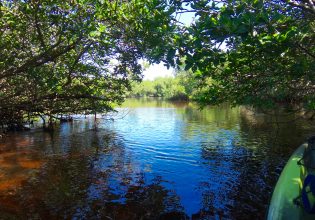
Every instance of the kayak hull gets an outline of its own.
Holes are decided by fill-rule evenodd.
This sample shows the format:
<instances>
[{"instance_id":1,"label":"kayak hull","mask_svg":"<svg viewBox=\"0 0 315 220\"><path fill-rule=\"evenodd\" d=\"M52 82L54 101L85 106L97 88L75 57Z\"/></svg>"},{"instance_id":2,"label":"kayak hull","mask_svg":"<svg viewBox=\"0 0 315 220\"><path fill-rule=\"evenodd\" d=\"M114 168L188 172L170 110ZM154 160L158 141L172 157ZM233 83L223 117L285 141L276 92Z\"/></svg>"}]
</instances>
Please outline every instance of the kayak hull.
<instances>
[{"instance_id":1,"label":"kayak hull","mask_svg":"<svg viewBox=\"0 0 315 220\"><path fill-rule=\"evenodd\" d=\"M274 220L301 219L306 220L311 219L315 220L315 215L311 215L305 212L302 206L294 204L294 199L300 196L300 192L303 184L302 179L304 178L303 169L296 163L303 157L304 150L307 144L303 144L293 153L283 170L279 178L274 190L268 211L267 220Z\"/></svg>"}]
</instances>

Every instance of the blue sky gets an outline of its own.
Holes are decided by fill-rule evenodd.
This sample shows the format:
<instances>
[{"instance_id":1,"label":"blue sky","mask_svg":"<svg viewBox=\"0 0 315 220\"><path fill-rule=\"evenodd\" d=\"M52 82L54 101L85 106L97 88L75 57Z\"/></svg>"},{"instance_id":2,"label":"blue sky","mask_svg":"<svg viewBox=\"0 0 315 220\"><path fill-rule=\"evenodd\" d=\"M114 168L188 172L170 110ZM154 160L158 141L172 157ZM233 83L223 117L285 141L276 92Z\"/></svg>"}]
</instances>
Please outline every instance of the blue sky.
<instances>
[{"instance_id":1,"label":"blue sky","mask_svg":"<svg viewBox=\"0 0 315 220\"><path fill-rule=\"evenodd\" d=\"M152 65L143 72L144 76L144 80L153 80L158 77L173 76L174 70L173 68L167 69L162 62L161 64L156 64ZM178 20L186 25L188 25L192 22L194 15L194 13L182 13L178 19Z\"/></svg>"}]
</instances>

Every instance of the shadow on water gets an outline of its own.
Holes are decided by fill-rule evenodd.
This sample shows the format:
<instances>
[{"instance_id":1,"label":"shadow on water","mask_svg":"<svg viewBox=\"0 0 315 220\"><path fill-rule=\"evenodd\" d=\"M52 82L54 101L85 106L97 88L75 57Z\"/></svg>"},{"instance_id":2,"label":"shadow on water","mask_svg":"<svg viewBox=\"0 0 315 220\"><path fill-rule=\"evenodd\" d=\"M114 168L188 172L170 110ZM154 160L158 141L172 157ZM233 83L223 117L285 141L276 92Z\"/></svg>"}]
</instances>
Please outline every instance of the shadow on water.
<instances>
[{"instance_id":1,"label":"shadow on water","mask_svg":"<svg viewBox=\"0 0 315 220\"><path fill-rule=\"evenodd\" d=\"M130 111L125 115L116 120L99 120L99 129L95 132L92 118L76 120L72 123L62 123L53 135L37 130L12 134L0 143L0 219L11 219L194 219L264 219L273 188L282 169L290 155L313 132L315 127L311 121L292 121L288 123L270 123L274 120L267 116L249 113L241 107L231 108L227 105L206 108L201 111L193 104L181 103L172 103L152 99L150 100L129 100L125 104ZM117 109L121 112L126 112L126 106Z\"/></svg>"},{"instance_id":2,"label":"shadow on water","mask_svg":"<svg viewBox=\"0 0 315 220\"><path fill-rule=\"evenodd\" d=\"M273 117L265 115L246 112L242 107L239 113L239 119L238 123L239 131L235 132L230 132L236 129L226 128L217 134L213 141L203 143L201 154L207 165L210 169L215 166L220 168L221 175L219 179L206 183L204 193L202 197L203 205L199 215L208 216L204 219L210 218L208 213L213 214L215 212L208 207L218 207L214 209L221 211L222 218L235 219L265 219L269 201L272 195L273 188L285 164L292 152L308 138L314 134L314 125L313 121L303 120L294 120L291 118L278 116L277 120Z\"/></svg>"},{"instance_id":3,"label":"shadow on water","mask_svg":"<svg viewBox=\"0 0 315 220\"><path fill-rule=\"evenodd\" d=\"M23 219L35 218L46 219L169 219L173 216L184 219L185 215L178 197L175 192L166 189L163 185L164 179L157 175L151 182L147 181L143 172L137 172L131 160L124 150L123 141L113 132L101 129L97 132L90 130L75 134L69 124L61 128L62 133L47 137L45 133L24 135L21 139L15 141L16 145L14 151L1 154L1 165L4 169L0 179L0 212L2 218ZM45 144L45 149L41 149L44 154L39 157L31 145L34 139ZM13 173L15 169L22 173L26 172L27 179ZM15 153L15 163L9 163L11 156ZM6 179L11 180L8 187L2 182ZM22 148L28 148L28 153Z\"/></svg>"}]
</instances>

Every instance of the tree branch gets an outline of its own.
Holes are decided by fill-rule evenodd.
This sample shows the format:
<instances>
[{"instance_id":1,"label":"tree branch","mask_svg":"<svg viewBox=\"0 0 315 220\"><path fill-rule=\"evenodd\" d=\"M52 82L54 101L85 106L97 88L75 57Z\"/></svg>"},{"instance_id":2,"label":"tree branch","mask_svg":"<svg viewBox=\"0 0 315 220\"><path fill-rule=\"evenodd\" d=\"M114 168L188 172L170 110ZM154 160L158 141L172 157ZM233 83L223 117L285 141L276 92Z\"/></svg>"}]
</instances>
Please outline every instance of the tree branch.
<instances>
[{"instance_id":1,"label":"tree branch","mask_svg":"<svg viewBox=\"0 0 315 220\"><path fill-rule=\"evenodd\" d=\"M13 75L27 71L29 69L40 66L48 62L56 60L58 57L66 53L75 48L75 47L79 42L82 38L78 38L74 43L70 44L67 46L61 47L57 49L53 50L53 48L57 46L55 45L54 45L50 48L44 52L30 59L18 68L14 69L14 67L10 68L2 73L0 76L0 80Z\"/></svg>"}]
</instances>

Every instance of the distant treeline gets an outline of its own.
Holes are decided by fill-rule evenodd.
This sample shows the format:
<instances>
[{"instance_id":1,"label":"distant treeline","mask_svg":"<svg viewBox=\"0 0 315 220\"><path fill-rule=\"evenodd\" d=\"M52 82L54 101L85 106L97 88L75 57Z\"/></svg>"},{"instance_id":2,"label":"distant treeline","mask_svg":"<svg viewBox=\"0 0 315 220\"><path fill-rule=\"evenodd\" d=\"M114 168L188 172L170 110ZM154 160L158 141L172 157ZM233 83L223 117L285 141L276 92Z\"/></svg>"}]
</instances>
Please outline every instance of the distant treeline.
<instances>
[{"instance_id":1,"label":"distant treeline","mask_svg":"<svg viewBox=\"0 0 315 220\"><path fill-rule=\"evenodd\" d=\"M197 91L195 87L196 85L196 81L192 79L191 73L185 72L184 71L176 74L175 77L158 77L152 81L148 80L145 80L139 83L132 83L132 91L128 95L128 97L162 97L171 100L184 100L182 101L194 100L195 96L197 95Z\"/></svg>"}]
</instances>

